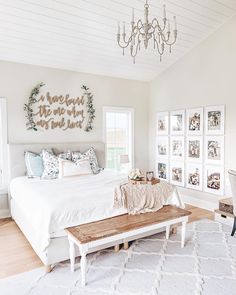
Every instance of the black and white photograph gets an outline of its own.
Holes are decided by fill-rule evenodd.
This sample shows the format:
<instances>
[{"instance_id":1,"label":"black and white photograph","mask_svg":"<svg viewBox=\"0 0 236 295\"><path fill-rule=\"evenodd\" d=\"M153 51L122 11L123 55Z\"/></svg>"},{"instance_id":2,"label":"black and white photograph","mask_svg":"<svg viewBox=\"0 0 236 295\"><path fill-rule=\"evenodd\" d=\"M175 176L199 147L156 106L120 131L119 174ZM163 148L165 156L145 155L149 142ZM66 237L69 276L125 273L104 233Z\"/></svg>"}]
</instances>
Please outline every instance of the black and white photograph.
<instances>
[{"instance_id":1,"label":"black and white photograph","mask_svg":"<svg viewBox=\"0 0 236 295\"><path fill-rule=\"evenodd\" d=\"M188 109L186 112L186 122L187 134L190 135L202 135L203 131L203 109L202 107L200 108Z\"/></svg>"},{"instance_id":2,"label":"black and white photograph","mask_svg":"<svg viewBox=\"0 0 236 295\"><path fill-rule=\"evenodd\" d=\"M202 147L202 143L203 141L201 136L193 137L194 136L190 136L188 137L187 138L187 145L186 143L187 149L187 160L195 162L201 162L202 160L202 156L203 152Z\"/></svg>"},{"instance_id":3,"label":"black and white photograph","mask_svg":"<svg viewBox=\"0 0 236 295\"><path fill-rule=\"evenodd\" d=\"M210 166L210 165L205 167L204 186L204 191L207 192L219 195L223 195L224 193L224 171L223 167L217 166Z\"/></svg>"},{"instance_id":4,"label":"black and white photograph","mask_svg":"<svg viewBox=\"0 0 236 295\"><path fill-rule=\"evenodd\" d=\"M180 186L184 186L184 162L180 161L171 161L170 170L170 182L175 185Z\"/></svg>"},{"instance_id":5,"label":"black and white photograph","mask_svg":"<svg viewBox=\"0 0 236 295\"><path fill-rule=\"evenodd\" d=\"M174 135L184 135L185 127L185 111L183 110L179 110L181 111L172 111L170 114L170 122L171 134Z\"/></svg>"},{"instance_id":6,"label":"black and white photograph","mask_svg":"<svg viewBox=\"0 0 236 295\"><path fill-rule=\"evenodd\" d=\"M157 177L163 180L169 181L167 180L169 180L169 176L168 161L162 160L158 160L157 163Z\"/></svg>"},{"instance_id":7,"label":"black and white photograph","mask_svg":"<svg viewBox=\"0 0 236 295\"><path fill-rule=\"evenodd\" d=\"M205 141L205 162L208 164L224 165L224 137L222 136L206 136Z\"/></svg>"},{"instance_id":8,"label":"black and white photograph","mask_svg":"<svg viewBox=\"0 0 236 295\"><path fill-rule=\"evenodd\" d=\"M223 135L224 133L224 112L225 106L223 105L219 106L215 106L207 107L205 109L205 124L206 134L209 135Z\"/></svg>"},{"instance_id":9,"label":"black and white photograph","mask_svg":"<svg viewBox=\"0 0 236 295\"><path fill-rule=\"evenodd\" d=\"M157 113L157 134L160 135L168 135L169 131L169 113L167 112L161 112Z\"/></svg>"},{"instance_id":10,"label":"black and white photograph","mask_svg":"<svg viewBox=\"0 0 236 295\"><path fill-rule=\"evenodd\" d=\"M149 181L153 180L154 178L154 171L149 171L147 172L146 173L146 180Z\"/></svg>"},{"instance_id":11,"label":"black and white photograph","mask_svg":"<svg viewBox=\"0 0 236 295\"><path fill-rule=\"evenodd\" d=\"M167 159L169 155L169 140L168 136L158 136L157 139L157 156L161 158L165 158Z\"/></svg>"},{"instance_id":12,"label":"black and white photograph","mask_svg":"<svg viewBox=\"0 0 236 295\"><path fill-rule=\"evenodd\" d=\"M175 160L183 160L184 158L184 137L180 136L175 136L177 137L171 137L171 141L170 145L171 151L171 158Z\"/></svg>"},{"instance_id":13,"label":"black and white photograph","mask_svg":"<svg viewBox=\"0 0 236 295\"><path fill-rule=\"evenodd\" d=\"M186 167L186 187L192 189L201 191L202 189L202 178L203 180L202 171L202 165L197 163L196 164L192 163L188 163Z\"/></svg>"}]
</instances>

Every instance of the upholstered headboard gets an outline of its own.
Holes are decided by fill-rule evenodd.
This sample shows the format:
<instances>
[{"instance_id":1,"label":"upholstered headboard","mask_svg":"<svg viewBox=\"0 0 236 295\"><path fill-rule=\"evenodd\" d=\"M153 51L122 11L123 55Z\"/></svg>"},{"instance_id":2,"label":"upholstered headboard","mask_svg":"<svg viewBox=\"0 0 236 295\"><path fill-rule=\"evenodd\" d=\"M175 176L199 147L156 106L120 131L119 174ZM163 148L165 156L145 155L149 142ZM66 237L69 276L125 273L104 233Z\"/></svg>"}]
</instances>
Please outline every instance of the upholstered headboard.
<instances>
[{"instance_id":1,"label":"upholstered headboard","mask_svg":"<svg viewBox=\"0 0 236 295\"><path fill-rule=\"evenodd\" d=\"M33 143L19 144L9 143L9 180L19 176L24 176L26 173L26 169L24 157L24 153L26 150L37 153L40 153L43 148L48 149L52 147L56 154L58 153L65 152L69 150L74 151L79 151L83 152L89 148L92 147L95 149L99 164L101 167L105 167L105 144L102 142L83 142L79 143Z\"/></svg>"}]
</instances>

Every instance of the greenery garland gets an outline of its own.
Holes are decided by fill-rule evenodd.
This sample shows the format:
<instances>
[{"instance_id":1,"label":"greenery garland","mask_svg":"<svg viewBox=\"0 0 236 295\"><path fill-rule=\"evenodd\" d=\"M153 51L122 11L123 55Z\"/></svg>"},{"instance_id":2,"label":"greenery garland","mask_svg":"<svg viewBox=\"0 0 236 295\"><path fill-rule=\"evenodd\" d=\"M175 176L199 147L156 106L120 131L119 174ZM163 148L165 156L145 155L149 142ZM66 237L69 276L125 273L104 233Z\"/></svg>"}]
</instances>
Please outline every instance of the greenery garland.
<instances>
[{"instance_id":1,"label":"greenery garland","mask_svg":"<svg viewBox=\"0 0 236 295\"><path fill-rule=\"evenodd\" d=\"M84 85L81 87L84 91L83 97L84 96L88 97L87 98L87 102L86 104L87 108L87 112L89 116L87 124L84 130L87 132L90 132L93 128L93 122L95 118L95 110L93 104L93 96L90 91L89 93L89 88Z\"/></svg>"},{"instance_id":2,"label":"greenery garland","mask_svg":"<svg viewBox=\"0 0 236 295\"><path fill-rule=\"evenodd\" d=\"M28 103L24 104L24 111L26 111L27 124L26 122L26 124L27 130L31 130L38 131L37 126L34 120L33 104L37 102L37 97L40 92L40 90L45 84L42 82L35 87L32 90L28 100ZM80 88L84 90L83 97L87 97L87 104L86 102L87 111L88 115L89 115L87 124L84 130L89 133L93 128L93 122L95 118L95 110L93 104L93 96L90 91L89 93L89 88L84 85Z\"/></svg>"},{"instance_id":3,"label":"greenery garland","mask_svg":"<svg viewBox=\"0 0 236 295\"><path fill-rule=\"evenodd\" d=\"M26 124L27 130L32 130L37 131L38 129L33 117L34 117L33 108L33 104L37 102L37 95L39 94L40 90L45 84L42 82L32 89L29 99L27 104L24 104L24 110L25 110L27 114L26 113L27 122Z\"/></svg>"}]
</instances>

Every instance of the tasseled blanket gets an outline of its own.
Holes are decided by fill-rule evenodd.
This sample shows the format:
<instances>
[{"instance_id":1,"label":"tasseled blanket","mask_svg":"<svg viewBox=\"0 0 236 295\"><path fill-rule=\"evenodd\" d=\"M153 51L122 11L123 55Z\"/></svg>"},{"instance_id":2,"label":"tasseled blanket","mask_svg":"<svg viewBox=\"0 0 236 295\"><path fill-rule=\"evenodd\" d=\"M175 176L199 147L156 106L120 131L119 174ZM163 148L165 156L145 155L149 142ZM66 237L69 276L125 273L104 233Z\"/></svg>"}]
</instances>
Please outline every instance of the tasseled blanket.
<instances>
[{"instance_id":1,"label":"tasseled blanket","mask_svg":"<svg viewBox=\"0 0 236 295\"><path fill-rule=\"evenodd\" d=\"M119 186L115 188L114 197L114 208L126 208L129 214L134 214L150 212L154 212L162 208L166 203L168 199L171 195L173 193L174 187L166 182L162 181L159 183L154 185L148 184L141 184L123 183L119 185Z\"/></svg>"}]
</instances>

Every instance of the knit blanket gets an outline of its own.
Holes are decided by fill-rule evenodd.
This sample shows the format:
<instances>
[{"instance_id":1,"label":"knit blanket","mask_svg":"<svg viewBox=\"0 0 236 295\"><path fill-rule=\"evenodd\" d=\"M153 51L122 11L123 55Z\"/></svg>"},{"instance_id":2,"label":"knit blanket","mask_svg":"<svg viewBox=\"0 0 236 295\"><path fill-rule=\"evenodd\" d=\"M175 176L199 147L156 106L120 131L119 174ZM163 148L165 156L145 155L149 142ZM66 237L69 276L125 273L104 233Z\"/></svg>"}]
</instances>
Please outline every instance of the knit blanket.
<instances>
[{"instance_id":1,"label":"knit blanket","mask_svg":"<svg viewBox=\"0 0 236 295\"><path fill-rule=\"evenodd\" d=\"M162 208L166 203L168 199L171 195L173 193L174 187L166 182L162 181L159 183L154 185L148 184L142 184L122 183L117 187L115 188L114 197L114 208L126 208L129 214L136 214L150 212L154 212Z\"/></svg>"}]
</instances>

